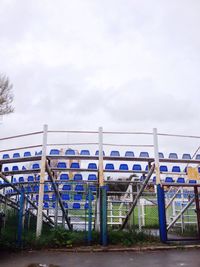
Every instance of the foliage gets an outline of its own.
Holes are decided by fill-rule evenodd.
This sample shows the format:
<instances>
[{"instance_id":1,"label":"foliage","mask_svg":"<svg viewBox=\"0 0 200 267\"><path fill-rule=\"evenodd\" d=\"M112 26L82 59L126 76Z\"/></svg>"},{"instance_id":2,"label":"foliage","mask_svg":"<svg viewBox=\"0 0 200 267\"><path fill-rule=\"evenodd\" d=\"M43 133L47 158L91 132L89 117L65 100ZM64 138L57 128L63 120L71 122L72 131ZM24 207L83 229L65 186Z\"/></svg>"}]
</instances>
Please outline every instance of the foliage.
<instances>
[{"instance_id":1,"label":"foliage","mask_svg":"<svg viewBox=\"0 0 200 267\"><path fill-rule=\"evenodd\" d=\"M2 74L0 74L0 115L3 115L11 113L15 110L14 109L11 104L12 104L13 100L13 95L12 90L13 86L10 82L8 77Z\"/></svg>"}]
</instances>

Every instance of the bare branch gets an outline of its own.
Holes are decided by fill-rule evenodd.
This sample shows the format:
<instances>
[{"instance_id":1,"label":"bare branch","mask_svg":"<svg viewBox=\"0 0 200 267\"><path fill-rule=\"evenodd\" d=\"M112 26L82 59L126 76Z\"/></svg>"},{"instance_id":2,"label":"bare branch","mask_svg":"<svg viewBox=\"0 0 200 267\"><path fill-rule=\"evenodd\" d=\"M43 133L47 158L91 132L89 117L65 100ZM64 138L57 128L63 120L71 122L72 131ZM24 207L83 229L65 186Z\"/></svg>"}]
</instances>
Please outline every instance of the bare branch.
<instances>
[{"instance_id":1,"label":"bare branch","mask_svg":"<svg viewBox=\"0 0 200 267\"><path fill-rule=\"evenodd\" d=\"M8 77L6 75L0 74L0 115L10 114L10 113L14 112L14 109L12 105L11 105L13 101L13 95L12 90L13 86L10 82Z\"/></svg>"}]
</instances>

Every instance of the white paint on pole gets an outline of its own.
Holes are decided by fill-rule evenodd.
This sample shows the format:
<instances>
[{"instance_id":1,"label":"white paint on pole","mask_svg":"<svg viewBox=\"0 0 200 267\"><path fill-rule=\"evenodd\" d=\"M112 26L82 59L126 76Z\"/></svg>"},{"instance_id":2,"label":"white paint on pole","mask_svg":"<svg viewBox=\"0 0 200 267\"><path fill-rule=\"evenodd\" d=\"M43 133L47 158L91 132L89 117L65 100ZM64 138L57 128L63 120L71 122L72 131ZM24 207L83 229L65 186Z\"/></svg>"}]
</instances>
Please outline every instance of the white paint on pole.
<instances>
[{"instance_id":1,"label":"white paint on pole","mask_svg":"<svg viewBox=\"0 0 200 267\"><path fill-rule=\"evenodd\" d=\"M41 234L42 230L43 212L43 205L44 189L44 185L46 166L46 154L47 140L47 136L48 126L46 125L44 125L43 130L43 141L42 152L41 165L40 178L39 191L38 208L37 217L36 234L37 239Z\"/></svg>"},{"instance_id":2,"label":"white paint on pole","mask_svg":"<svg viewBox=\"0 0 200 267\"><path fill-rule=\"evenodd\" d=\"M157 128L155 128L153 129L153 133L154 149L155 165L156 179L156 183L157 185L161 183L160 175L160 171L159 156L158 143Z\"/></svg>"}]
</instances>

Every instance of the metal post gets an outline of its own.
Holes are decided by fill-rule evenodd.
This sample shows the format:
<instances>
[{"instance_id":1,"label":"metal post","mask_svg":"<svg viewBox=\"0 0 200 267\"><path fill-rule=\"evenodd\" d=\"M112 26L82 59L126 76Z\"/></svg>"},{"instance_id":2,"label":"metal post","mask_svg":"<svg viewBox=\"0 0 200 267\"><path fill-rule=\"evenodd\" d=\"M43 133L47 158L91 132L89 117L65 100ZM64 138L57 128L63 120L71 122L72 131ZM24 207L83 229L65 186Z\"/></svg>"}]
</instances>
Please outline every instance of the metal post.
<instances>
[{"instance_id":1,"label":"metal post","mask_svg":"<svg viewBox=\"0 0 200 267\"><path fill-rule=\"evenodd\" d=\"M100 223L101 229L101 245L106 246L107 244L107 190L105 186L103 187L101 187L100 190L101 207L101 225Z\"/></svg>"},{"instance_id":2,"label":"metal post","mask_svg":"<svg viewBox=\"0 0 200 267\"><path fill-rule=\"evenodd\" d=\"M42 151L41 168L40 175L39 192L38 209L37 217L36 234L36 238L37 238L41 235L42 229L42 223L43 217L42 219L43 205L44 187L45 172L46 166L46 154L47 138L48 126L46 125L44 125L43 130L43 142Z\"/></svg>"},{"instance_id":3,"label":"metal post","mask_svg":"<svg viewBox=\"0 0 200 267\"><path fill-rule=\"evenodd\" d=\"M56 228L58 225L58 196L56 195L55 207L54 214L54 222Z\"/></svg>"},{"instance_id":4,"label":"metal post","mask_svg":"<svg viewBox=\"0 0 200 267\"><path fill-rule=\"evenodd\" d=\"M96 212L95 227L96 231L100 231L100 201L101 196L100 191L100 187L104 185L104 181L103 166L103 128L101 127L99 127L99 156L98 173L98 190L96 200Z\"/></svg>"},{"instance_id":5,"label":"metal post","mask_svg":"<svg viewBox=\"0 0 200 267\"><path fill-rule=\"evenodd\" d=\"M24 199L25 201L24 194L24 190L22 187L21 192L20 203L20 207L18 221L18 227L17 242L18 246L21 247L22 241L23 224L23 217L24 213L23 215L24 209Z\"/></svg>"},{"instance_id":6,"label":"metal post","mask_svg":"<svg viewBox=\"0 0 200 267\"><path fill-rule=\"evenodd\" d=\"M153 134L154 148L155 165L156 179L156 183L157 185L160 184L161 181L160 176L159 156L158 145L157 129L158 128L154 128L153 130Z\"/></svg>"},{"instance_id":7,"label":"metal post","mask_svg":"<svg viewBox=\"0 0 200 267\"><path fill-rule=\"evenodd\" d=\"M199 199L198 188L196 187L194 187L195 200L196 208L197 219L198 233L199 239L200 237L200 210Z\"/></svg>"},{"instance_id":8,"label":"metal post","mask_svg":"<svg viewBox=\"0 0 200 267\"><path fill-rule=\"evenodd\" d=\"M160 236L161 242L166 242L167 240L167 232L166 221L165 206L165 202L164 191L163 187L160 186L162 185L157 185L157 191L158 205L159 221L159 226Z\"/></svg>"},{"instance_id":9,"label":"metal post","mask_svg":"<svg viewBox=\"0 0 200 267\"><path fill-rule=\"evenodd\" d=\"M90 189L89 188L88 197L88 205L89 203L88 208L88 245L91 245L92 237L92 193Z\"/></svg>"}]
</instances>

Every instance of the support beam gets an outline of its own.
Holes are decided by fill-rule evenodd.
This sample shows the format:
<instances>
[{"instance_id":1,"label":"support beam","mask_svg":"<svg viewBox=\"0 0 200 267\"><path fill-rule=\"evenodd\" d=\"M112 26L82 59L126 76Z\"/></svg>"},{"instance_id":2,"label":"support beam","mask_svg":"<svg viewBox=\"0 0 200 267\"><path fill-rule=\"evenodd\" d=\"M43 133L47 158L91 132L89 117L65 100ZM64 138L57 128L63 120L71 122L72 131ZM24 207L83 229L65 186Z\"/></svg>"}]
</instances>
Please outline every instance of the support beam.
<instances>
[{"instance_id":1,"label":"support beam","mask_svg":"<svg viewBox=\"0 0 200 267\"><path fill-rule=\"evenodd\" d=\"M43 214L43 206L44 188L45 173L46 157L46 152L47 140L47 136L48 126L46 125L44 125L43 132L43 141L42 152L41 167L40 176L39 191L38 208L37 218L36 231L36 238L38 238L41 234L42 230Z\"/></svg>"},{"instance_id":2,"label":"support beam","mask_svg":"<svg viewBox=\"0 0 200 267\"><path fill-rule=\"evenodd\" d=\"M123 230L126 225L128 221L128 220L137 204L138 199L139 199L143 192L147 184L153 173L155 168L155 164L152 164L151 168L142 185L138 193L135 198L131 207L123 223L120 228L120 230Z\"/></svg>"},{"instance_id":3,"label":"support beam","mask_svg":"<svg viewBox=\"0 0 200 267\"><path fill-rule=\"evenodd\" d=\"M157 186L157 190L158 208L159 222L159 226L160 240L165 243L167 240L167 236L166 221L165 204L165 199L163 186L162 188L160 184L158 184Z\"/></svg>"},{"instance_id":4,"label":"support beam","mask_svg":"<svg viewBox=\"0 0 200 267\"><path fill-rule=\"evenodd\" d=\"M154 149L155 165L156 179L156 183L157 185L161 183L160 172L159 156L158 143L157 128L154 128L153 131L153 137Z\"/></svg>"}]
</instances>

